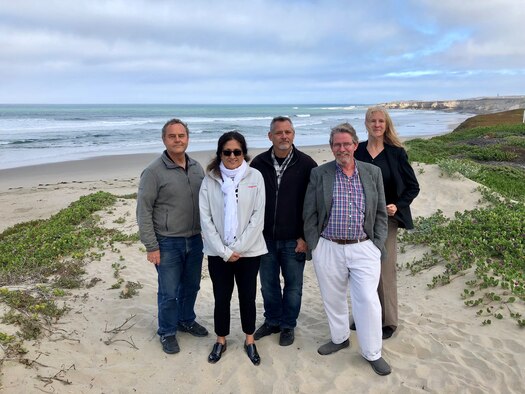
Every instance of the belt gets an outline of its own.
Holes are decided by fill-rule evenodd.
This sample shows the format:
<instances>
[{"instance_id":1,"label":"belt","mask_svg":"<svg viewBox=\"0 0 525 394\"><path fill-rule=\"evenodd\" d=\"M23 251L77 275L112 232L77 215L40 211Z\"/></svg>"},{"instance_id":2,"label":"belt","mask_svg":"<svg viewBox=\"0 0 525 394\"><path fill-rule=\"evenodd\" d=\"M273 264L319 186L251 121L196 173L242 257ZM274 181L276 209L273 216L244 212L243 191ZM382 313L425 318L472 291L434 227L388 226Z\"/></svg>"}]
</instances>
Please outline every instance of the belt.
<instances>
[{"instance_id":1,"label":"belt","mask_svg":"<svg viewBox=\"0 0 525 394\"><path fill-rule=\"evenodd\" d=\"M324 238L330 241L341 245L354 244L362 242L369 240L369 237L367 236L361 239L331 239L323 237Z\"/></svg>"}]
</instances>

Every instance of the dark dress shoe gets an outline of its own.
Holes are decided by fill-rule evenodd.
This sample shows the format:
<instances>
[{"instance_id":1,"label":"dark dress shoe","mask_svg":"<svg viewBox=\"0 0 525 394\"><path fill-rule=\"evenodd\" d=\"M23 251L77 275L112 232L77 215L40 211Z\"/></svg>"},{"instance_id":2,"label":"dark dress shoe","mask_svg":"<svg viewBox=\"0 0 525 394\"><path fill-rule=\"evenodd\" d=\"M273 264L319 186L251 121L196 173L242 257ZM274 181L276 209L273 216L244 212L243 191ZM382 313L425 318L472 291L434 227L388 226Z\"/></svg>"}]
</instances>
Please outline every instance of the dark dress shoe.
<instances>
[{"instance_id":1,"label":"dark dress shoe","mask_svg":"<svg viewBox=\"0 0 525 394\"><path fill-rule=\"evenodd\" d=\"M382 328L382 339L387 339L391 337L395 331L396 330L389 326L386 326Z\"/></svg>"},{"instance_id":2,"label":"dark dress shoe","mask_svg":"<svg viewBox=\"0 0 525 394\"><path fill-rule=\"evenodd\" d=\"M261 360L256 347L255 343L249 344L244 343L244 348L248 357L255 366L259 365Z\"/></svg>"},{"instance_id":3,"label":"dark dress shoe","mask_svg":"<svg viewBox=\"0 0 525 394\"><path fill-rule=\"evenodd\" d=\"M216 343L215 343L211 352L208 357L208 362L213 364L217 362L221 359L222 354L226 351L227 347L226 343L223 344L218 342Z\"/></svg>"}]
</instances>

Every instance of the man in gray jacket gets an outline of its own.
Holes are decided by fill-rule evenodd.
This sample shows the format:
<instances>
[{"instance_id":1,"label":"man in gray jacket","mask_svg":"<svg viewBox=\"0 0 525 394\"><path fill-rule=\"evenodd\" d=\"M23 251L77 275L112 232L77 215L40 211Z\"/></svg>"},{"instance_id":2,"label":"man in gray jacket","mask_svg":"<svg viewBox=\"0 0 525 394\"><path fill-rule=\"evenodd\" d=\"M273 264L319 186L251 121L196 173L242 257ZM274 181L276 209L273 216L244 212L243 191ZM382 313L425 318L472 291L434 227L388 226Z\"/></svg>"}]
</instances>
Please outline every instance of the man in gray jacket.
<instances>
[{"instance_id":1,"label":"man in gray jacket","mask_svg":"<svg viewBox=\"0 0 525 394\"><path fill-rule=\"evenodd\" d=\"M208 335L208 331L195 321L194 307L200 284L203 254L203 244L201 234L198 196L204 173L201 165L185 154L189 141L189 131L187 125L178 119L172 119L165 124L162 130L162 139L166 149L160 157L152 162L143 172L140 179L137 201L137 216L140 238L147 250L147 260L155 266L158 274L158 332L164 353L172 354L180 351L176 336L176 331L183 331L199 337Z\"/></svg>"},{"instance_id":2,"label":"man in gray jacket","mask_svg":"<svg viewBox=\"0 0 525 394\"><path fill-rule=\"evenodd\" d=\"M381 307L377 293L381 264L381 255L387 234L387 215L381 170L376 166L354 160L354 153L358 145L358 139L354 129L348 122L333 128L330 135L330 146L336 160L325 164L312 170L305 198L303 213L306 242L312 250L313 263L330 329L331 341L321 346L317 352L322 355L327 355L348 347L350 335L347 290L349 284L354 319L358 329L357 334L362 354L378 375L388 375L391 371L390 367L381 355L382 344Z\"/></svg>"}]
</instances>

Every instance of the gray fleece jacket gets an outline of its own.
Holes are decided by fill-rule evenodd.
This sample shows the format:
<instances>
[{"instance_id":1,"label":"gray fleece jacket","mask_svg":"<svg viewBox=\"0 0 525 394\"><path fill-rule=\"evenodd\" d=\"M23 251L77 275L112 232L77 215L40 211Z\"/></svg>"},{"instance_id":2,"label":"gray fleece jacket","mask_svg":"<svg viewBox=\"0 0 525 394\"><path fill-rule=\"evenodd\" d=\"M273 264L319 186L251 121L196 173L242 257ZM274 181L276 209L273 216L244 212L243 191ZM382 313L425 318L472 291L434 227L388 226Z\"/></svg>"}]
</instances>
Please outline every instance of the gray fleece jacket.
<instances>
[{"instance_id":1,"label":"gray fleece jacket","mask_svg":"<svg viewBox=\"0 0 525 394\"><path fill-rule=\"evenodd\" d=\"M186 155L187 165L187 171L173 162L165 152L148 166L141 175L137 199L137 208L136 212L140 238L148 252L159 250L157 236L182 237L189 237L201 233L199 210L199 191L204 175L203 167L197 162Z\"/></svg>"}]
</instances>

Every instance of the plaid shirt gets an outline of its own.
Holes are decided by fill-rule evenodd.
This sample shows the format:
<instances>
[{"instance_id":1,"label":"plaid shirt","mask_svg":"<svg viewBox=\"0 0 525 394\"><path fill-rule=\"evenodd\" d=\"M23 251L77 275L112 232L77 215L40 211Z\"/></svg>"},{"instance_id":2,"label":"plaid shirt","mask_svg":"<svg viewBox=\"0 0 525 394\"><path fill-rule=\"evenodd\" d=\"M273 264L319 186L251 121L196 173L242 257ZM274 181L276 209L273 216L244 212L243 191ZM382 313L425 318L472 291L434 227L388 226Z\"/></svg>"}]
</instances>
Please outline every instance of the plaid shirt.
<instances>
[{"instance_id":1,"label":"plaid shirt","mask_svg":"<svg viewBox=\"0 0 525 394\"><path fill-rule=\"evenodd\" d=\"M340 167L336 162L336 171L334 185L332 205L327 227L322 231L321 236L328 239L353 240L365 238L367 236L363 228L365 212L365 197L362 185L359 176L357 165L351 177L346 176Z\"/></svg>"}]
</instances>

